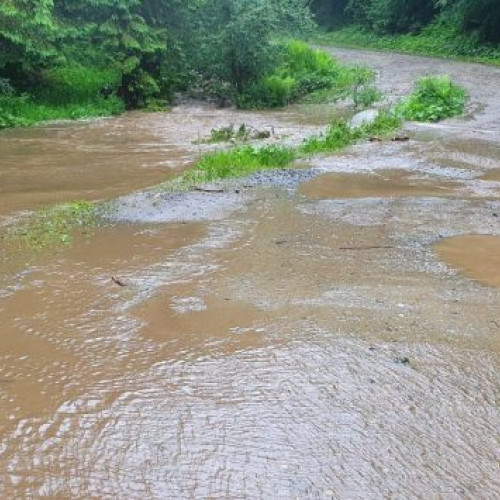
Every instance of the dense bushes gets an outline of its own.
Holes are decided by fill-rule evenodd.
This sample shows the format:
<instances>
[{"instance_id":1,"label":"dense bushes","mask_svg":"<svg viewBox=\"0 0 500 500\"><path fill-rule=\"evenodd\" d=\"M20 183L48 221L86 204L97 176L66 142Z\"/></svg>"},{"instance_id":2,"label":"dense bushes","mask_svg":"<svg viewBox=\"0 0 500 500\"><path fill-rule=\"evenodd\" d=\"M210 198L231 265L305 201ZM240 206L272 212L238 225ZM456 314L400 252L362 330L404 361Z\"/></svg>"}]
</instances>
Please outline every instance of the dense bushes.
<instances>
[{"instance_id":1,"label":"dense bushes","mask_svg":"<svg viewBox=\"0 0 500 500\"><path fill-rule=\"evenodd\" d=\"M435 12L434 0L349 0L347 5L346 12L351 19L359 24L363 24L379 32L399 33L418 30L432 19Z\"/></svg>"},{"instance_id":2,"label":"dense bushes","mask_svg":"<svg viewBox=\"0 0 500 500\"><path fill-rule=\"evenodd\" d=\"M317 16L318 21L328 27L346 24L355 24L363 28L372 30L380 34L390 34L415 33L430 25L445 26L448 30L452 29L456 36L473 36L477 42L496 44L500 42L500 2L496 0L314 0L312 6Z\"/></svg>"},{"instance_id":3,"label":"dense bushes","mask_svg":"<svg viewBox=\"0 0 500 500\"><path fill-rule=\"evenodd\" d=\"M172 99L175 92L196 88L202 96L212 96L222 101L245 102L241 97L247 91L251 102L256 101L249 89L260 85L268 95L260 102L266 106L286 102L292 94L299 94L318 86L318 82L299 81L301 87L276 69L284 65L283 48L275 39L309 32L315 27L306 0L81 0L9 0L8 4L0 3L0 79L15 90L8 96L2 83L2 124L30 122L32 118L16 117L15 113L27 111L26 106L43 105L57 115L55 105L63 108L77 103L82 105L114 103L118 97L127 108L155 108ZM69 114L61 111L61 118Z\"/></svg>"},{"instance_id":4,"label":"dense bushes","mask_svg":"<svg viewBox=\"0 0 500 500\"><path fill-rule=\"evenodd\" d=\"M238 95L237 101L239 106L244 108L275 107L283 106L304 96L325 89L333 89L341 97L350 90L365 88L373 79L373 73L362 68L350 67L342 65L328 54L322 51L312 49L303 42L292 41L280 47L280 64L270 73L250 85Z\"/></svg>"}]
</instances>

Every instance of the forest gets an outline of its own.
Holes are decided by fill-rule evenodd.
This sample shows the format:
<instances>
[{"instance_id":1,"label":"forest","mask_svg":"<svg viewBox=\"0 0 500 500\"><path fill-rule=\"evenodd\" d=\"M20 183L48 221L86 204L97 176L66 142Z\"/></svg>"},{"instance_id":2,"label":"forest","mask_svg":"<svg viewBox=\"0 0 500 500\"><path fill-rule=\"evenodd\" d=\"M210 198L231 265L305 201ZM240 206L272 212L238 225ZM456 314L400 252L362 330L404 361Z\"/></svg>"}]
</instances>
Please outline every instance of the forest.
<instances>
[{"instance_id":1,"label":"forest","mask_svg":"<svg viewBox=\"0 0 500 500\"><path fill-rule=\"evenodd\" d=\"M41 120L115 114L131 108L166 109L178 91L223 103L234 103L243 108L280 106L305 94L331 85L332 70L326 61L304 61L313 58L300 44L288 42L293 38L308 39L319 29L339 28L362 44L370 44L366 35L390 38L391 48L399 35L418 36L423 33L435 39L437 47L443 47L443 37L452 43L447 50L458 55L498 53L496 46L500 40L500 4L496 0L323 0L215 0L39 0L7 0L0 3L0 127L31 124Z\"/></svg>"}]
</instances>

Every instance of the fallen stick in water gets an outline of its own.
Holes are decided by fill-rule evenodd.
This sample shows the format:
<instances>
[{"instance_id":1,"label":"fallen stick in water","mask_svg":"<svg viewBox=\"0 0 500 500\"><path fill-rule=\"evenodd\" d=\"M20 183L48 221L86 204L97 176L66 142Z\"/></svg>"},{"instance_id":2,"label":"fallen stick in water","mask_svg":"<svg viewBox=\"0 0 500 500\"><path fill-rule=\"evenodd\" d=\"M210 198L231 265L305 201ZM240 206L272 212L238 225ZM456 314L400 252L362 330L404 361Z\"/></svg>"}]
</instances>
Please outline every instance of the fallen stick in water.
<instances>
[{"instance_id":1,"label":"fallen stick in water","mask_svg":"<svg viewBox=\"0 0 500 500\"><path fill-rule=\"evenodd\" d=\"M194 190L199 192L210 193L224 193L224 189L218 188L211 188L195 187Z\"/></svg>"},{"instance_id":2,"label":"fallen stick in water","mask_svg":"<svg viewBox=\"0 0 500 500\"><path fill-rule=\"evenodd\" d=\"M339 250L364 250L383 249L391 249L396 248L393 246L362 246L358 247L340 247Z\"/></svg>"}]
</instances>

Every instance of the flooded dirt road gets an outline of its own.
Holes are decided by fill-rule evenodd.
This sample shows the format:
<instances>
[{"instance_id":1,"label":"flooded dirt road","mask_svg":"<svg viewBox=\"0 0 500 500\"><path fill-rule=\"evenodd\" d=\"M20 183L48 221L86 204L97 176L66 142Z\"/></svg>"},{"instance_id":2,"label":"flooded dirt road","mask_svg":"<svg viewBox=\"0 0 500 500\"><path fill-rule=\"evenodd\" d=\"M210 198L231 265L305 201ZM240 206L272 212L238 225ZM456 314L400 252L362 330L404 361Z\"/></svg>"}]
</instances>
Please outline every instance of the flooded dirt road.
<instances>
[{"instance_id":1,"label":"flooded dirt road","mask_svg":"<svg viewBox=\"0 0 500 500\"><path fill-rule=\"evenodd\" d=\"M77 238L73 246L41 254L29 268L13 277L0 292L0 497L9 498L495 498L500 497L500 288L497 278L500 229L500 182L493 173L500 168L499 69L395 55L342 50L338 54L376 68L381 88L403 93L412 77L429 71L422 61L456 75L479 104L468 117L433 126L408 125L409 143L363 143L333 156L313 157L301 170L269 172L224 184L224 193L140 193L120 197L110 215L113 225ZM130 115L108 123L112 129L126 122L152 136L151 156L144 144L143 168L178 170L198 153L192 135L209 134L214 119L201 115L186 126L189 107L167 115L138 115L139 126ZM292 109L286 114L255 114L254 123L278 128L292 140L322 124ZM50 130L10 131L12 139L27 133L48 135L47 156L61 154ZM80 138L105 122L69 126L65 134L76 134L72 149L78 150ZM105 161L116 170L141 158L129 141L130 154ZM219 124L238 123L231 111L215 110ZM108 179L96 188L96 197L112 196ZM166 154L155 133L177 129L163 136L173 153ZM122 192L136 188L132 169ZM20 196L18 209L32 208L34 202ZM133 129L126 128L131 141L140 142ZM67 192L88 188L78 183ZM6 169L2 174L16 183Z\"/></svg>"},{"instance_id":2,"label":"flooded dirt road","mask_svg":"<svg viewBox=\"0 0 500 500\"><path fill-rule=\"evenodd\" d=\"M62 201L106 199L160 183L177 175L210 147L196 142L210 136L210 130L231 125L238 127L242 124L257 130L274 132L271 141L285 140L296 141L319 130L330 121L337 111L319 106L296 106L274 113L243 112L213 108L192 104L172 109L172 113L147 113L135 112L116 118L73 123L64 122L31 128L0 131L0 217L22 210L32 209ZM220 144L210 148L223 148Z\"/></svg>"}]
</instances>

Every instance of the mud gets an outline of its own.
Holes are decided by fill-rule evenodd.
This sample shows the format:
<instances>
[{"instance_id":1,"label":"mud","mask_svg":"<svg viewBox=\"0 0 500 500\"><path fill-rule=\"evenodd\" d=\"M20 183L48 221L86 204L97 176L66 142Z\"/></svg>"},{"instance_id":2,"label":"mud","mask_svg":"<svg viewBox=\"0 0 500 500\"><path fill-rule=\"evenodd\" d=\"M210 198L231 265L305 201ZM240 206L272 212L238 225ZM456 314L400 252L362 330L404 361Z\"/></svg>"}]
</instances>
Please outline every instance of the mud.
<instances>
[{"instance_id":1,"label":"mud","mask_svg":"<svg viewBox=\"0 0 500 500\"><path fill-rule=\"evenodd\" d=\"M372 174L357 174L333 173L320 176L302 185L300 192L311 199L359 198L400 197L408 196L425 197L445 197L454 195L454 191L457 187L456 183L448 182L442 180L419 178L404 170L380 170Z\"/></svg>"},{"instance_id":2,"label":"mud","mask_svg":"<svg viewBox=\"0 0 500 500\"><path fill-rule=\"evenodd\" d=\"M500 236L468 235L442 241L435 247L441 259L446 262L450 266L464 273L465 275L482 283L492 286L500 287Z\"/></svg>"},{"instance_id":3,"label":"mud","mask_svg":"<svg viewBox=\"0 0 500 500\"><path fill-rule=\"evenodd\" d=\"M498 169L492 169L490 170L480 178L484 179L482 180L498 182L500 183L500 168L496 168Z\"/></svg>"},{"instance_id":4,"label":"mud","mask_svg":"<svg viewBox=\"0 0 500 500\"><path fill-rule=\"evenodd\" d=\"M153 189L117 199L110 219L115 225L78 238L73 247L45 253L1 290L0 305L0 497L109 498L379 498L392 497L495 498L500 495L499 385L500 353L500 287L481 279L494 276L500 233L498 184L483 175L499 166L499 135L487 132L497 125L497 69L394 55L342 50L337 53L376 68L380 85L401 94L416 74L441 65L468 83L474 101L485 103L474 120L453 120L436 127L408 126L411 142L361 144L337 154L310 158L300 169L267 172L217 185L223 192L164 193ZM302 133L292 109L280 117L286 127ZM275 123L275 114L255 114L257 123ZM215 110L219 122L234 120L232 112ZM164 116L151 115L152 131ZM185 116L187 136L197 135ZM139 119L147 131L147 114Z\"/></svg>"}]
</instances>

